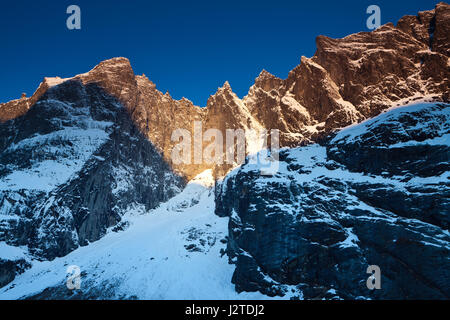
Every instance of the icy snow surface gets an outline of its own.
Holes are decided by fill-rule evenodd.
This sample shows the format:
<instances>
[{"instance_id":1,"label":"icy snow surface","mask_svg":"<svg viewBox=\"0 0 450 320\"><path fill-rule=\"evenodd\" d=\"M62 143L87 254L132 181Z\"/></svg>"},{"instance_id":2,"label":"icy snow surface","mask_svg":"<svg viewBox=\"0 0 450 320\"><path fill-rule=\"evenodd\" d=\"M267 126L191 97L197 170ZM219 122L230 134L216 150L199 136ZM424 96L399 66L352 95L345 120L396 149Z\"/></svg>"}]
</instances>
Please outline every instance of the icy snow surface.
<instances>
[{"instance_id":1,"label":"icy snow surface","mask_svg":"<svg viewBox=\"0 0 450 320\"><path fill-rule=\"evenodd\" d=\"M48 287L65 286L68 277L67 266L78 265L82 273L81 292L84 284L89 284L89 288L97 286L114 285L114 294L106 298L171 299L262 299L269 298L259 293L236 293L234 286L231 282L234 266L228 263L228 257L219 251L227 245L219 241L227 235L228 218L220 218L214 214L214 193L212 187L214 183L210 169L199 175L188 184L184 191L159 207L143 215L131 212L125 217L132 225L123 232L110 232L100 240L74 251L65 257L51 261L35 262L32 268L16 278L13 282L0 290L0 299L16 299L39 293Z\"/></svg>"}]
</instances>

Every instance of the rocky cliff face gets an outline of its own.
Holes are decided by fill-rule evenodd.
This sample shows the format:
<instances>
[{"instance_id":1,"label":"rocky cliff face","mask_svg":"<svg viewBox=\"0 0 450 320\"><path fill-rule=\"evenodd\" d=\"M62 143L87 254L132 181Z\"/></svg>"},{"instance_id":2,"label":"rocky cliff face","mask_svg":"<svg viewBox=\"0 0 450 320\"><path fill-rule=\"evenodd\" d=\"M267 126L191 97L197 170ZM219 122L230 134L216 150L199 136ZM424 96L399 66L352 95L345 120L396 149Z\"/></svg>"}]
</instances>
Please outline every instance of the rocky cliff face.
<instances>
[{"instance_id":1,"label":"rocky cliff face","mask_svg":"<svg viewBox=\"0 0 450 320\"><path fill-rule=\"evenodd\" d=\"M450 238L448 233L450 209L449 161L450 105L437 103L413 105L392 110L362 124L345 129L321 145L316 144L282 151L279 171L271 177L261 176L258 165L248 164L230 173L216 190L216 214L230 217L228 252L231 262L237 264L233 279L238 291L260 291L269 295L286 295L290 289L302 293L302 298L344 298L421 299L425 298L446 299L450 298ZM378 265L381 269L382 289L370 291L366 286L367 275L366 270L369 265Z\"/></svg>"},{"instance_id":2,"label":"rocky cliff face","mask_svg":"<svg viewBox=\"0 0 450 320\"><path fill-rule=\"evenodd\" d=\"M336 129L374 116L392 106L405 104L414 100L449 101L450 81L448 46L448 34L450 5L441 2L434 10L420 12L417 17L407 16L401 19L396 26L389 23L372 32L361 32L338 40L322 36L317 37L317 51L312 58L302 57L300 65L290 72L287 79L280 79L263 70L243 100L238 98L227 83L210 98L206 108L195 107L187 100L176 101L156 90L153 84L139 86L141 92L146 91L145 97L152 93L152 100L138 103L140 111L136 113L134 119L143 132L163 150L167 161L171 161L169 152L175 144L168 139L171 132L179 127L189 129L193 137L193 120L201 120L205 131L210 128L218 128L225 138L225 128L234 129L238 128L250 130L280 129L280 146L297 146L317 141ZM211 165L192 165L173 166L187 176L192 177ZM181 111L150 118L145 113L155 112L154 106L164 104L168 110ZM219 176L223 176L231 166L222 166L215 169ZM149 123L153 123L167 133L163 135L150 128Z\"/></svg>"},{"instance_id":3,"label":"rocky cliff face","mask_svg":"<svg viewBox=\"0 0 450 320\"><path fill-rule=\"evenodd\" d=\"M95 84L84 84L76 78L61 83L48 89L25 115L3 123L0 127L0 205L1 209L0 240L8 246L19 247L37 259L51 259L65 255L79 246L83 246L100 238L111 228L121 228L126 224L125 213L130 211L145 212L179 192L185 184L185 180L175 174L156 149L137 128L126 110L118 100ZM9 269L14 271L19 263L23 264L23 259L16 259L17 263Z\"/></svg>"},{"instance_id":4,"label":"rocky cliff face","mask_svg":"<svg viewBox=\"0 0 450 320\"><path fill-rule=\"evenodd\" d=\"M91 71L73 78L85 84L95 83L125 106L137 127L155 146L177 172L190 179L206 169L214 168L217 177L223 176L233 165L228 164L217 166L205 163L194 164L194 147L192 146L192 160L190 164L177 164L173 162L171 152L178 141L171 141L172 132L177 129L186 129L194 136L194 121L201 121L203 132L212 128L219 129L225 138L227 129L240 129L249 130L280 129L280 146L297 146L317 141L336 129L374 116L393 105L403 105L414 100L449 101L450 83L449 45L450 5L440 2L434 10L420 12L417 16L404 16L396 26L389 23L372 32L362 32L339 39L333 39L323 36L316 37L317 51L312 58L302 57L300 65L291 71L287 79L280 79L265 71L260 74L244 99L237 98L228 82L211 96L205 109L195 106L188 99L174 100L168 93L164 94L157 90L155 85L144 76L135 76L128 60L124 58L116 58L102 62ZM67 79L47 78L33 96L0 105L0 120L5 121L25 114L48 88ZM247 153L251 152L251 146L247 145ZM210 144L205 140L204 146Z\"/></svg>"},{"instance_id":5,"label":"rocky cliff face","mask_svg":"<svg viewBox=\"0 0 450 320\"><path fill-rule=\"evenodd\" d=\"M411 100L427 97L439 101L448 101L450 89L449 73L448 36L450 6L444 3L439 3L434 10L422 12L416 17L408 16L401 19L396 27L390 23L383 26L372 32L362 32L339 39L332 39L321 35L316 39L317 51L311 59L303 57L300 65L290 72L286 80L279 79L266 72L261 73L248 95L244 98L244 102L264 127L277 128L282 131L282 144L291 146L315 140L323 134L376 115L391 106L404 104Z\"/></svg>"}]
</instances>

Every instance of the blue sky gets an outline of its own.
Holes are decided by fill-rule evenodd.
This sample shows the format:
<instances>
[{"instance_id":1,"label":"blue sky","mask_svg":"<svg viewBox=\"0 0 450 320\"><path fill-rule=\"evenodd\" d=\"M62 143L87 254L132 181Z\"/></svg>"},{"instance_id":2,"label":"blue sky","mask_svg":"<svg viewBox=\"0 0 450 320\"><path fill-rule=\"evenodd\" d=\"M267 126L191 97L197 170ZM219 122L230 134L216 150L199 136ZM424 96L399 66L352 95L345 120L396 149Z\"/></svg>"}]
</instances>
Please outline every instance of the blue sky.
<instances>
[{"instance_id":1,"label":"blue sky","mask_svg":"<svg viewBox=\"0 0 450 320\"><path fill-rule=\"evenodd\" d=\"M113 57L122 56L129 58L136 74L144 73L164 92L168 91L175 98L185 97L204 107L209 96L228 79L235 92L241 97L245 95L259 73L263 68L284 79L290 70L298 64L302 55L309 57L315 53L315 37L320 34L332 37L342 37L351 33L366 31L366 8L373 3L381 7L381 23L396 22L403 15L433 8L438 1L412 0L300 1L266 0L188 1L159 1L149 0L105 1L85 0L57 1L2 1L0 5L0 103L20 97L21 92L31 95L45 76L69 77L89 70L102 60ZM81 30L67 30L66 25L66 7L76 3L81 9Z\"/></svg>"}]
</instances>

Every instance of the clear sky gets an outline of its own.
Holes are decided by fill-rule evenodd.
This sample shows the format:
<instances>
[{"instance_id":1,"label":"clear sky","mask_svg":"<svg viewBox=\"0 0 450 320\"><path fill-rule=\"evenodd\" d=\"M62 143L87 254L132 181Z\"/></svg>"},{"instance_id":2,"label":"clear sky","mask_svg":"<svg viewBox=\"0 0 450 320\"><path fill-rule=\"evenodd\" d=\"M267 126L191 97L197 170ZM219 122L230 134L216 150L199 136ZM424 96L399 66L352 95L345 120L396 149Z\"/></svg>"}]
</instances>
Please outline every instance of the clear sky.
<instances>
[{"instance_id":1,"label":"clear sky","mask_svg":"<svg viewBox=\"0 0 450 320\"><path fill-rule=\"evenodd\" d=\"M263 68L284 79L292 68L299 64L301 55L309 57L315 53L315 37L320 34L332 37L342 37L355 32L366 31L366 8L373 3L381 7L381 23L396 22L402 16L433 8L438 1L418 0L373 0L337 1L237 0L181 1L131 0L87 1L83 0L33 1L14 0L0 2L0 103L19 98L22 92L31 95L45 76L69 77L89 70L102 60L118 56L128 57L136 74L145 73L162 92L169 91L173 98L185 97L204 107L209 96L227 80L238 96L243 97ZM68 30L66 26L66 9L71 3L81 7L81 30Z\"/></svg>"}]
</instances>

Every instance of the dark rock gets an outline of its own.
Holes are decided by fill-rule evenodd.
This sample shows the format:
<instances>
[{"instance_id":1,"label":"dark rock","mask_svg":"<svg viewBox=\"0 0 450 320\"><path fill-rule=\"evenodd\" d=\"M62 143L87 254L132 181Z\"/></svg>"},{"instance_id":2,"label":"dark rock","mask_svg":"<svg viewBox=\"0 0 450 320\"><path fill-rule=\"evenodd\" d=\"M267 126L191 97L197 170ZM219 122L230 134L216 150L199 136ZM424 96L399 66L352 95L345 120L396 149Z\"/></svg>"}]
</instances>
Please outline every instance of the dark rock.
<instances>
[{"instance_id":1,"label":"dark rock","mask_svg":"<svg viewBox=\"0 0 450 320\"><path fill-rule=\"evenodd\" d=\"M26 245L35 256L47 259L63 256L79 246L83 246L102 237L108 229L121 223L123 213L133 205L148 211L174 195L184 186L185 180L175 174L156 149L136 127L127 111L120 102L95 84L84 85L79 80L69 80L49 89L25 115L0 125L0 153L1 178L5 179L13 172L29 172L32 179L51 174L52 167L39 169L48 162L56 171L61 164L68 166L61 173L57 172L52 177L59 179L58 174L74 171L62 184L46 187L45 180L39 180L40 185L23 187L1 192L2 213L16 218L4 222L0 227L0 239L14 245Z\"/></svg>"},{"instance_id":2,"label":"dark rock","mask_svg":"<svg viewBox=\"0 0 450 320\"><path fill-rule=\"evenodd\" d=\"M270 295L286 295L289 289L300 290L306 299L338 298L351 299L449 299L450 295L450 238L448 234L450 185L446 179L447 167L442 165L442 160L448 157L448 140L442 140L442 145L431 143L434 152L427 158L406 149L422 146L425 140L441 137L448 133L448 105L439 103L407 107L400 114L395 110L353 128L358 135L350 135L344 130L324 146L316 145L283 151L280 169L274 176L261 176L257 167L247 165L233 171L216 189L216 215L230 217L227 250L231 263L237 264L233 278L237 291L258 291ZM367 269L371 265L378 265L381 270L381 289L372 291L366 287ZM397 144L404 159L416 163L401 171L402 165L384 146ZM364 153L368 148L379 157L368 156ZM330 158L341 164L331 165ZM410 175L406 180L400 173ZM422 128L421 136L415 128ZM360 163L374 164L367 166Z\"/></svg>"},{"instance_id":3,"label":"dark rock","mask_svg":"<svg viewBox=\"0 0 450 320\"><path fill-rule=\"evenodd\" d=\"M24 259L10 260L0 259L0 287L2 287L14 280L17 275L22 273L27 269L31 267L30 263L28 262Z\"/></svg>"}]
</instances>

